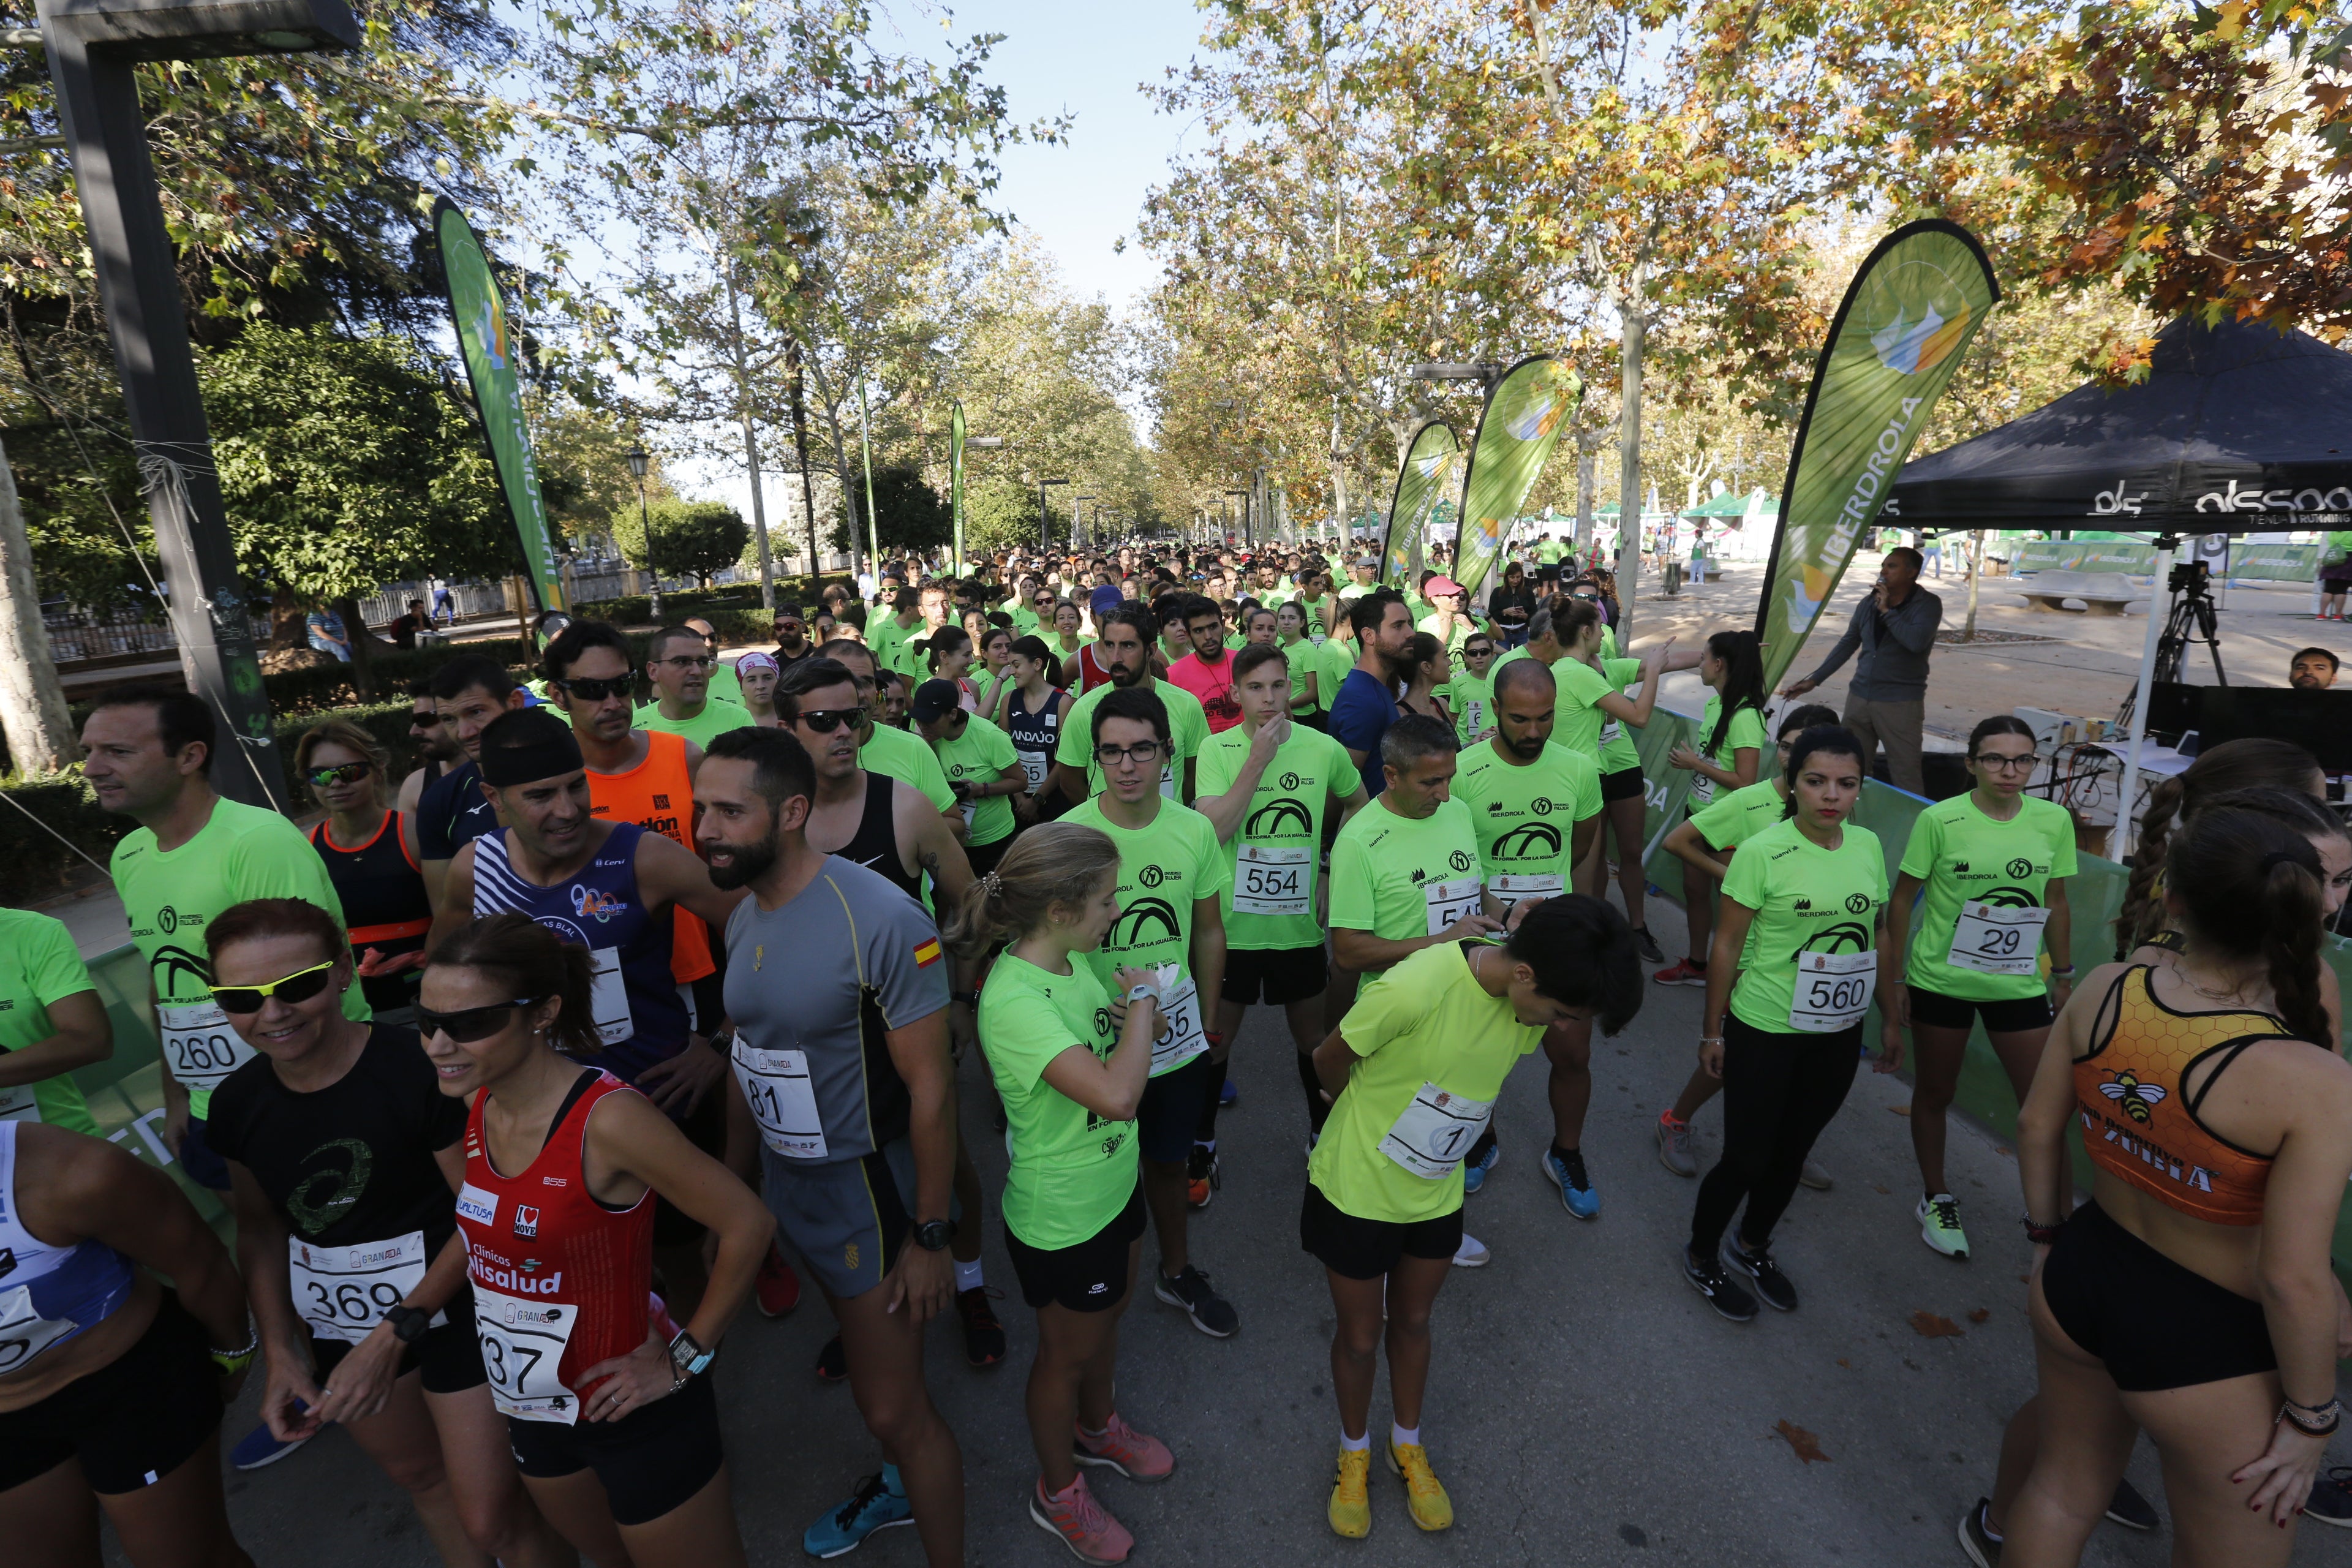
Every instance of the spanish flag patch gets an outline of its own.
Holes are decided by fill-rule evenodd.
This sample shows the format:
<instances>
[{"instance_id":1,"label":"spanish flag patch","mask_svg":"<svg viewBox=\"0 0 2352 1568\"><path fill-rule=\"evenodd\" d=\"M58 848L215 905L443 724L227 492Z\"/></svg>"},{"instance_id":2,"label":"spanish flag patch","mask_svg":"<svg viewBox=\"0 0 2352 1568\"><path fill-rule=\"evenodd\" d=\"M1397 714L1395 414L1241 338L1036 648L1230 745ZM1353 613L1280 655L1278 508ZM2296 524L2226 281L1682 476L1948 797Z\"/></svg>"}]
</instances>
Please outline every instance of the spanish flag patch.
<instances>
[{"instance_id":1,"label":"spanish flag patch","mask_svg":"<svg viewBox=\"0 0 2352 1568\"><path fill-rule=\"evenodd\" d=\"M927 967L939 962L941 957L941 945L938 939L934 938L919 943L913 952L918 967Z\"/></svg>"}]
</instances>

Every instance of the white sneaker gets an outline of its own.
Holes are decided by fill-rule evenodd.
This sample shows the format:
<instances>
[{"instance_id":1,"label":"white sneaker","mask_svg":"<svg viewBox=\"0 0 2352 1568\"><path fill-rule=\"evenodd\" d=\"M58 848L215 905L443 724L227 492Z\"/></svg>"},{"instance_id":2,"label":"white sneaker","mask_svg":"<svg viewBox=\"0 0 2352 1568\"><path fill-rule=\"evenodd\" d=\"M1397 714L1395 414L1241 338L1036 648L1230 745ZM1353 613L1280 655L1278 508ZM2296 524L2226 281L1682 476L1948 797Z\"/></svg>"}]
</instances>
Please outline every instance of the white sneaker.
<instances>
[{"instance_id":1,"label":"white sneaker","mask_svg":"<svg viewBox=\"0 0 2352 1568\"><path fill-rule=\"evenodd\" d=\"M1469 1268L1482 1268L1491 1261L1491 1251L1474 1237L1465 1232L1452 1260L1454 1267Z\"/></svg>"},{"instance_id":2,"label":"white sneaker","mask_svg":"<svg viewBox=\"0 0 2352 1568\"><path fill-rule=\"evenodd\" d=\"M1809 1157L1803 1161L1800 1179L1801 1184L1812 1190L1828 1191L1832 1187L1832 1179L1826 1170Z\"/></svg>"}]
</instances>

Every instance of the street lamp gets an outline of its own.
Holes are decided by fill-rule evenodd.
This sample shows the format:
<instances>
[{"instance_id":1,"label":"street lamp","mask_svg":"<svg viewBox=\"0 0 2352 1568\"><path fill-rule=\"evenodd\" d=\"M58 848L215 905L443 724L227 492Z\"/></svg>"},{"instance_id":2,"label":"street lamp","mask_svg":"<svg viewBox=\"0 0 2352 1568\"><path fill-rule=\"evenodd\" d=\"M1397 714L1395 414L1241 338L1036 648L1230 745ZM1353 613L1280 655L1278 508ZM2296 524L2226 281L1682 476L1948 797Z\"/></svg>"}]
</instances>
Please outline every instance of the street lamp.
<instances>
[{"instance_id":1,"label":"street lamp","mask_svg":"<svg viewBox=\"0 0 2352 1568\"><path fill-rule=\"evenodd\" d=\"M1092 495L1073 495L1073 514L1070 537L1070 548L1074 553L1079 547L1080 516L1079 509L1085 503L1098 499Z\"/></svg>"},{"instance_id":2,"label":"street lamp","mask_svg":"<svg viewBox=\"0 0 2352 1568\"><path fill-rule=\"evenodd\" d=\"M658 568L655 563L645 483L649 466L649 457L640 441L634 441L625 457L635 484L640 503L641 532L649 574L650 613L657 626L661 620L661 604Z\"/></svg>"},{"instance_id":3,"label":"street lamp","mask_svg":"<svg viewBox=\"0 0 2352 1568\"><path fill-rule=\"evenodd\" d=\"M1240 499L1241 531L1244 542L1248 538L1249 527L1249 492L1243 489L1228 489L1223 493L1227 497ZM1230 542L1232 531L1228 526L1225 539L1220 543Z\"/></svg>"},{"instance_id":4,"label":"street lamp","mask_svg":"<svg viewBox=\"0 0 2352 1568\"><path fill-rule=\"evenodd\" d=\"M1041 478L1038 481L1041 512L1039 544L1041 550L1051 550L1050 524L1046 510L1046 489L1048 486L1071 484L1067 478Z\"/></svg>"}]
</instances>

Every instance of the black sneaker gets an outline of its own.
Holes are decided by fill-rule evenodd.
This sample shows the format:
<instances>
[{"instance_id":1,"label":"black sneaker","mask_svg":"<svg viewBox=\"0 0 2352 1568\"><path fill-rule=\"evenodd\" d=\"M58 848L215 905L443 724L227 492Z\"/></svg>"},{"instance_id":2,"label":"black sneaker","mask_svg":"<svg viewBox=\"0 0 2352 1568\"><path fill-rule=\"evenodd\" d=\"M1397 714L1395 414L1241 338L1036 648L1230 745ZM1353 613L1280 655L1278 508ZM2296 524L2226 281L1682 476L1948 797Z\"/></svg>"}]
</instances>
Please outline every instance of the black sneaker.
<instances>
[{"instance_id":1,"label":"black sneaker","mask_svg":"<svg viewBox=\"0 0 2352 1568\"><path fill-rule=\"evenodd\" d=\"M1190 1264L1171 1279L1154 1269L1155 1293L1160 1300L1185 1310L1195 1327L1201 1331L1213 1337L1230 1337L1238 1328L1238 1318L1234 1307L1213 1290L1206 1274Z\"/></svg>"},{"instance_id":2,"label":"black sneaker","mask_svg":"<svg viewBox=\"0 0 2352 1568\"><path fill-rule=\"evenodd\" d=\"M2119 1479L2105 1513L2105 1518L2122 1527L2140 1531L2154 1531L2159 1528L2162 1521L2152 1504L2126 1479ZM2352 1518L2339 1517L2328 1521L2338 1525L2352 1523ZM2337 1469L2329 1475L2352 1473ZM2352 1505L2352 1498L2346 1498L2347 1505Z\"/></svg>"},{"instance_id":3,"label":"black sneaker","mask_svg":"<svg viewBox=\"0 0 2352 1568\"><path fill-rule=\"evenodd\" d=\"M1979 1498L1964 1515L1958 1527L1958 1539L1964 1552L1976 1568L2000 1568L2002 1542L1992 1538L1985 1531L1983 1521L1989 1508L1989 1499Z\"/></svg>"},{"instance_id":4,"label":"black sneaker","mask_svg":"<svg viewBox=\"0 0 2352 1568\"><path fill-rule=\"evenodd\" d=\"M823 1382L833 1384L844 1383L849 1375L844 1346L840 1336L837 1332L822 1348L815 1364L816 1374Z\"/></svg>"},{"instance_id":5,"label":"black sneaker","mask_svg":"<svg viewBox=\"0 0 2352 1568\"><path fill-rule=\"evenodd\" d=\"M968 1363L976 1368L996 1364L1003 1360L1007 1351L1005 1331L990 1304L992 1298L1002 1298L1002 1292L983 1285L957 1292L956 1306L961 1323Z\"/></svg>"},{"instance_id":6,"label":"black sneaker","mask_svg":"<svg viewBox=\"0 0 2352 1568\"><path fill-rule=\"evenodd\" d=\"M1632 928L1641 960L1650 963L1663 963L1664 960L1663 952L1644 926L1636 925Z\"/></svg>"},{"instance_id":7,"label":"black sneaker","mask_svg":"<svg viewBox=\"0 0 2352 1568\"><path fill-rule=\"evenodd\" d=\"M1755 1293L1768 1305L1782 1312L1793 1311L1799 1303L1793 1287L1771 1258L1768 1247L1750 1252L1728 1232L1720 1246L1724 1263L1754 1282Z\"/></svg>"},{"instance_id":8,"label":"black sneaker","mask_svg":"<svg viewBox=\"0 0 2352 1568\"><path fill-rule=\"evenodd\" d=\"M1702 1258L1693 1256L1686 1244L1682 1269L1691 1287L1704 1296L1719 1315L1731 1321L1744 1323L1753 1321L1758 1311L1755 1299L1733 1281L1719 1261L1712 1258Z\"/></svg>"},{"instance_id":9,"label":"black sneaker","mask_svg":"<svg viewBox=\"0 0 2352 1568\"><path fill-rule=\"evenodd\" d=\"M2305 1517L2310 1521L2335 1527L2352 1527L2352 1468L2336 1467L2326 1470L2315 1482L2305 1506ZM2115 1517L2111 1504L2109 1517Z\"/></svg>"}]
</instances>

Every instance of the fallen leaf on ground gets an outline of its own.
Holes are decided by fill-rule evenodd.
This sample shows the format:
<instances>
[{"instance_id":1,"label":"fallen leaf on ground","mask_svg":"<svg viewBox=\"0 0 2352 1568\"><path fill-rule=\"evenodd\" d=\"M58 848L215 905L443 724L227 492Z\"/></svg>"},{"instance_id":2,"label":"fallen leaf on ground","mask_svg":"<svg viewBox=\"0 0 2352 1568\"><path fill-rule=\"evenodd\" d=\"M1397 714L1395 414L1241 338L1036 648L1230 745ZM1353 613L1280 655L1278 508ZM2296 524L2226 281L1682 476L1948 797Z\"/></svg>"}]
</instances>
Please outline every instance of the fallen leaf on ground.
<instances>
[{"instance_id":1,"label":"fallen leaf on ground","mask_svg":"<svg viewBox=\"0 0 2352 1568\"><path fill-rule=\"evenodd\" d=\"M1907 1103L1887 1107L1892 1113L1903 1116L1909 1116L1911 1112L1911 1106Z\"/></svg>"},{"instance_id":2,"label":"fallen leaf on ground","mask_svg":"<svg viewBox=\"0 0 2352 1568\"><path fill-rule=\"evenodd\" d=\"M1874 1190L1884 1196L1890 1193L1890 1189L1885 1185L1874 1184Z\"/></svg>"},{"instance_id":3,"label":"fallen leaf on ground","mask_svg":"<svg viewBox=\"0 0 2352 1568\"><path fill-rule=\"evenodd\" d=\"M1850 1362L1845 1358L1837 1358L1836 1364L1843 1368L1850 1368Z\"/></svg>"},{"instance_id":4,"label":"fallen leaf on ground","mask_svg":"<svg viewBox=\"0 0 2352 1568\"><path fill-rule=\"evenodd\" d=\"M1783 1418L1776 1426L1774 1432L1787 1441L1794 1452L1803 1463L1831 1462L1831 1458L1820 1448L1816 1436Z\"/></svg>"},{"instance_id":5,"label":"fallen leaf on ground","mask_svg":"<svg viewBox=\"0 0 2352 1568\"><path fill-rule=\"evenodd\" d=\"M1916 1331L1923 1337L1932 1338L1948 1337L1961 1337L1965 1331L1948 1319L1921 1309L1912 1315L1911 1323Z\"/></svg>"},{"instance_id":6,"label":"fallen leaf on ground","mask_svg":"<svg viewBox=\"0 0 2352 1568\"><path fill-rule=\"evenodd\" d=\"M1968 1315L1969 1320L1971 1323L1981 1324L1989 1321L1991 1314L1989 1309L1979 1308L1970 1311Z\"/></svg>"}]
</instances>

